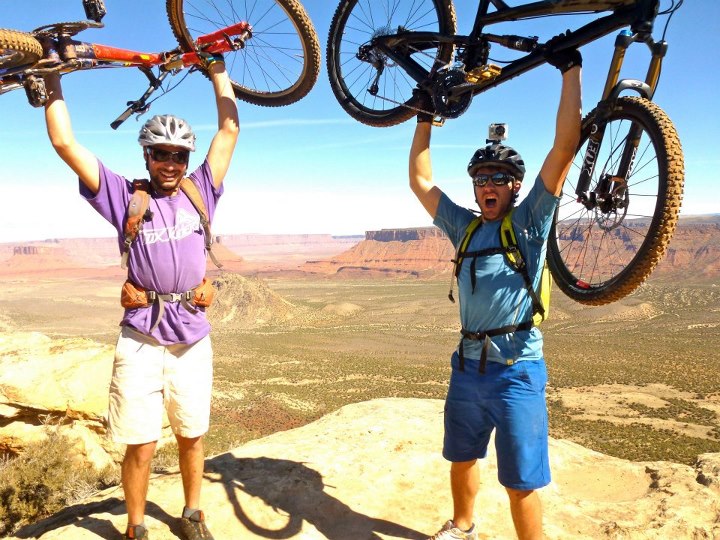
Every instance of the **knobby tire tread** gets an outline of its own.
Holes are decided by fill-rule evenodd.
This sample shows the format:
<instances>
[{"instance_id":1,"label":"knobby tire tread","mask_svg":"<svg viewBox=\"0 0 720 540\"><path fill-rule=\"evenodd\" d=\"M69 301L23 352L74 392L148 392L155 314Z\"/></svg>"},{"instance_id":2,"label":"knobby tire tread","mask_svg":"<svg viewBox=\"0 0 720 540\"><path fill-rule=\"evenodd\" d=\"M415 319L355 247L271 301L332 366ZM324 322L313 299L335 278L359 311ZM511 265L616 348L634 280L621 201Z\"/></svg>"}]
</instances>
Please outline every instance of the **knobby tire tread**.
<instances>
[{"instance_id":1,"label":"knobby tire tread","mask_svg":"<svg viewBox=\"0 0 720 540\"><path fill-rule=\"evenodd\" d=\"M282 93L272 93L260 91L251 91L239 83L231 79L231 83L237 98L255 105L271 107L277 107L289 105L298 101L307 95L315 85L319 76L321 57L321 50L317 34L313 24L299 0L273 0L279 5L285 8L285 12L294 23L305 53L302 75L292 88L287 89ZM192 36L181 20L183 0L167 0L166 8L168 20L172 30L181 48L185 51L194 50ZM209 78L209 74L203 69L203 74Z\"/></svg>"},{"instance_id":2,"label":"knobby tire tread","mask_svg":"<svg viewBox=\"0 0 720 540\"><path fill-rule=\"evenodd\" d=\"M600 286L584 289L577 287L575 283L565 278L572 275L565 269L562 256L557 250L557 243L548 242L548 261L554 280L564 294L577 302L588 305L603 305L622 299L634 291L647 279L664 256L677 226L684 188L684 160L682 148L676 129L667 114L656 104L644 98L626 96L618 99L616 105L618 112L610 119L640 117L644 117L648 133L653 132L659 164L660 184L659 203L655 210L647 235L636 255L627 266L612 279ZM597 111L593 109L581 123L584 127L579 148L581 148L588 137L589 128ZM552 227L551 235L555 234L555 220Z\"/></svg>"},{"instance_id":3,"label":"knobby tire tread","mask_svg":"<svg viewBox=\"0 0 720 540\"><path fill-rule=\"evenodd\" d=\"M0 29L0 49L12 50L21 53L17 62L9 63L0 67L0 69L6 69L27 64L32 64L38 61L43 55L43 50L41 44L30 34L24 32L8 29Z\"/></svg>"},{"instance_id":4,"label":"knobby tire tread","mask_svg":"<svg viewBox=\"0 0 720 540\"><path fill-rule=\"evenodd\" d=\"M364 124L374 127L390 127L404 122L417 115L417 111L407 107L399 107L383 111L366 111L356 106L354 98L345 92L338 69L338 64L342 61L338 57L340 53L337 41L341 39L349 13L358 0L342 0L336 9L329 30L326 54L326 61L331 89L342 108L354 119ZM456 14L452 0L440 0L434 3L440 27L439 32L446 35L454 35L457 27ZM446 44L438 46L440 50L437 57L448 63L453 53L453 45ZM405 103L416 108L417 100L411 99Z\"/></svg>"}]
</instances>

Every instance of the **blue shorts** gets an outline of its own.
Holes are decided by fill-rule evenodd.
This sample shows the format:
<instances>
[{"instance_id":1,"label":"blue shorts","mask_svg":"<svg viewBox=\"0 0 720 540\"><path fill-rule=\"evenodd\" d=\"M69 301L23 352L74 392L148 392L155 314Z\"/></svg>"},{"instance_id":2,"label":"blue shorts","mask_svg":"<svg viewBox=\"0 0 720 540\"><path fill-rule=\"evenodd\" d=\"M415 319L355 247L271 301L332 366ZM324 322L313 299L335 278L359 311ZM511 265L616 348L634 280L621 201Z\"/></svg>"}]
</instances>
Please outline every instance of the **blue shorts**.
<instances>
[{"instance_id":1,"label":"blue shorts","mask_svg":"<svg viewBox=\"0 0 720 540\"><path fill-rule=\"evenodd\" d=\"M489 361L484 375L478 372L478 360L466 358L463 372L458 369L459 359L456 352L451 358L452 372L445 406L444 421L445 429L443 453L444 458L452 462L461 462L486 457L489 440L494 428L499 482L506 487L519 490L531 490L540 488L550 483L550 474L548 452L548 420L545 393L547 375L545 361L521 361L509 366Z\"/></svg>"}]
</instances>

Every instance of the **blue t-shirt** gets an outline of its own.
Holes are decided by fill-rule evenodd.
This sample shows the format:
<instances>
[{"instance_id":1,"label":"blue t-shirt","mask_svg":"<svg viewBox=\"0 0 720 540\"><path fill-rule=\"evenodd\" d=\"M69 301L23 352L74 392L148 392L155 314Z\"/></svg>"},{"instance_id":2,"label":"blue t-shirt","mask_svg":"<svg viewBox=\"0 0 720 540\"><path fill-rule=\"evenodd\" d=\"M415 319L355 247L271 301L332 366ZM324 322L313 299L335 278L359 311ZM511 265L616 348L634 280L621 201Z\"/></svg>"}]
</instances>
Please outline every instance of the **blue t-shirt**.
<instances>
[{"instance_id":1,"label":"blue t-shirt","mask_svg":"<svg viewBox=\"0 0 720 540\"><path fill-rule=\"evenodd\" d=\"M180 189L176 195L167 196L152 192L149 208L153 217L143 224L141 232L131 245L128 262L128 278L137 285L164 294L188 291L201 283L206 271L205 239L198 212L190 199ZM158 304L148 308L126 309L121 324L130 326L144 334L153 336L160 344L193 343L208 335L210 328L203 308L197 308L197 313L191 313L178 302L166 302L164 315L151 334L150 329L158 313ZM93 207L101 215L116 228L121 253L124 246L124 227L128 204L132 193L132 183L125 178L113 172L98 161L100 172L99 191L95 195L80 182L80 193ZM218 189L214 188L210 166L206 159L189 177L200 190L211 222L219 198L223 192L223 185Z\"/></svg>"},{"instance_id":2,"label":"blue t-shirt","mask_svg":"<svg viewBox=\"0 0 720 540\"><path fill-rule=\"evenodd\" d=\"M458 278L459 306L462 327L471 332L481 332L509 325L517 325L532 319L532 300L525 286L522 274L513 270L507 263L503 253L477 257L475 264L476 285L473 293L470 275L472 258L464 258ZM528 195L513 212L512 221L519 248L527 265L529 275L537 291L546 254L546 245L554 214L559 198L549 193L538 175ZM542 334L537 327L531 329L493 337L487 360L507 364L522 360L539 360L543 358L542 345ZM444 193L440 200L434 222L449 238L456 249L464 237L467 226L476 217L471 211L455 204ZM501 220L484 223L477 229L466 251L476 251L501 246L500 233ZM480 341L464 340L464 357L479 359L484 343Z\"/></svg>"}]
</instances>

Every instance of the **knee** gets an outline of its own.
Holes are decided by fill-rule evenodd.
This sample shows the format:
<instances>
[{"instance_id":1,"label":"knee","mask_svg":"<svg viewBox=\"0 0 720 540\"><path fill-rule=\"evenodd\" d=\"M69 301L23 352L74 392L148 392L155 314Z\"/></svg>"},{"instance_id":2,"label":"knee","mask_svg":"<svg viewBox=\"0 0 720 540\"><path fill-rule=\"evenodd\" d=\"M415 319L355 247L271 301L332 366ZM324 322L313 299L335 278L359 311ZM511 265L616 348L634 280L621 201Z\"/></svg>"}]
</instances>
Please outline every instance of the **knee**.
<instances>
[{"instance_id":1,"label":"knee","mask_svg":"<svg viewBox=\"0 0 720 540\"><path fill-rule=\"evenodd\" d=\"M153 442L135 445L127 445L124 461L127 463L131 463L136 466L144 466L150 463L153 457L155 450L157 441L153 441Z\"/></svg>"},{"instance_id":2,"label":"knee","mask_svg":"<svg viewBox=\"0 0 720 540\"><path fill-rule=\"evenodd\" d=\"M508 495L512 501L519 501L524 500L531 496L535 493L535 490L519 490L511 488L505 487L506 491Z\"/></svg>"},{"instance_id":3,"label":"knee","mask_svg":"<svg viewBox=\"0 0 720 540\"><path fill-rule=\"evenodd\" d=\"M180 453L191 452L203 452L203 440L202 436L189 438L183 437L177 434L176 437L178 448Z\"/></svg>"}]
</instances>

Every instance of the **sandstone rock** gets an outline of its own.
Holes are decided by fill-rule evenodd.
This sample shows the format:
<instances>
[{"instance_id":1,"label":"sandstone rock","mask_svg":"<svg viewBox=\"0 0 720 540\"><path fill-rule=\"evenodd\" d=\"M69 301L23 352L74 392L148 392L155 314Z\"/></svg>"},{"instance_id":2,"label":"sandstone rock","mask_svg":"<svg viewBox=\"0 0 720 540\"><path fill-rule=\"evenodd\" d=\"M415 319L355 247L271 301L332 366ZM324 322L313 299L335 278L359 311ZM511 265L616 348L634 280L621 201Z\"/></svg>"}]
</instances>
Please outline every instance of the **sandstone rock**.
<instances>
[{"instance_id":1,"label":"sandstone rock","mask_svg":"<svg viewBox=\"0 0 720 540\"><path fill-rule=\"evenodd\" d=\"M54 339L39 333L15 333L0 334L0 403L18 405L37 410L64 412L71 417L101 419L107 408L107 395L112 368L113 349L82 338Z\"/></svg>"},{"instance_id":2,"label":"sandstone rock","mask_svg":"<svg viewBox=\"0 0 720 540\"><path fill-rule=\"evenodd\" d=\"M448 483L448 464L441 457L443 401L389 398L349 405L311 424L251 442L231 452L207 460L202 499L210 528L218 540L281 538L311 540L425 539L451 515L452 507ZM540 492L544 504L546 538L560 540L580 538L667 539L717 538L720 532L718 491L698 482L694 468L665 462L637 463L605 456L564 440L550 440L550 450L554 482ZM115 538L125 527L124 508L119 487L22 530L14 538L40 538L48 540ZM481 466L481 488L475 510L481 539L512 539L514 534L504 489L497 484L495 455L493 450ZM149 491L146 523L151 527L153 540L177 539L178 515L183 505L181 481L178 472L153 477ZM701 455L704 470L716 470L720 455Z\"/></svg>"}]
</instances>

